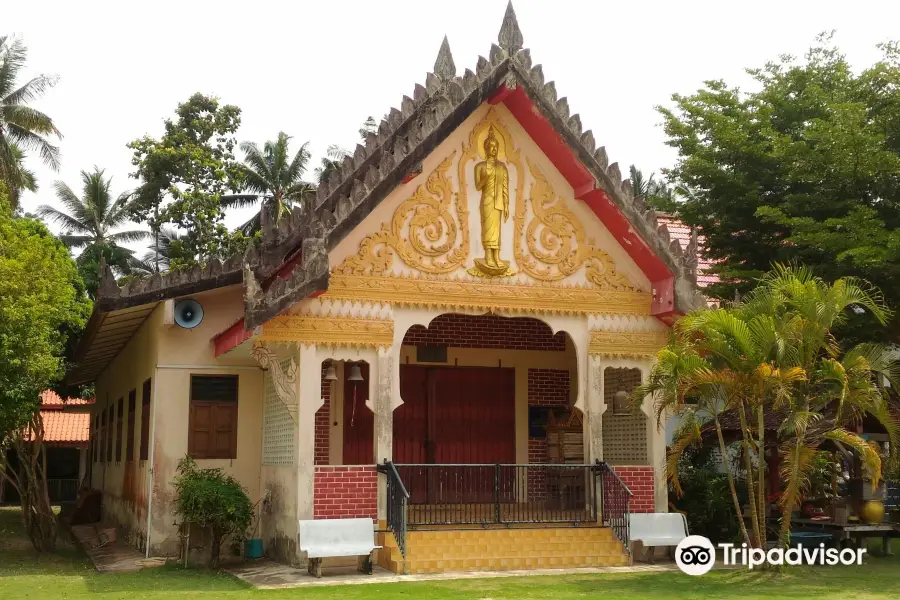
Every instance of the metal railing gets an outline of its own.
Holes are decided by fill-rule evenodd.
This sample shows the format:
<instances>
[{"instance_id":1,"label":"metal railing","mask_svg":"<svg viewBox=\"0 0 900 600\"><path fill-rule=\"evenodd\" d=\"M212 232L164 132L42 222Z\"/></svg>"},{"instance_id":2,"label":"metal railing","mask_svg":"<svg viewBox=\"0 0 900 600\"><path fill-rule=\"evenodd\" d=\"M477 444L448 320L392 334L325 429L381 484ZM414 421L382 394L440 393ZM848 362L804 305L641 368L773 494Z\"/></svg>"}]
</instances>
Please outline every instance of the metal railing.
<instances>
[{"instance_id":1,"label":"metal railing","mask_svg":"<svg viewBox=\"0 0 900 600\"><path fill-rule=\"evenodd\" d=\"M384 473L387 478L386 492L387 496L386 516L388 528L392 531L401 553L405 559L406 553L407 506L409 495L393 462L386 461L378 467L378 471Z\"/></svg>"},{"instance_id":2,"label":"metal railing","mask_svg":"<svg viewBox=\"0 0 900 600\"><path fill-rule=\"evenodd\" d=\"M575 524L597 522L597 474L600 467L596 465L540 464L396 464L395 468L408 494L407 525L414 526L511 524L528 523L568 523Z\"/></svg>"},{"instance_id":3,"label":"metal railing","mask_svg":"<svg viewBox=\"0 0 900 600\"><path fill-rule=\"evenodd\" d=\"M54 503L61 502L73 502L77 500L80 481L79 479L48 479L47 481L49 500Z\"/></svg>"},{"instance_id":4,"label":"metal railing","mask_svg":"<svg viewBox=\"0 0 900 600\"><path fill-rule=\"evenodd\" d=\"M630 551L629 540L630 542L629 520L631 492L621 479L608 464L597 461L600 496L600 508L603 524L608 525L623 544L626 552Z\"/></svg>"}]
</instances>

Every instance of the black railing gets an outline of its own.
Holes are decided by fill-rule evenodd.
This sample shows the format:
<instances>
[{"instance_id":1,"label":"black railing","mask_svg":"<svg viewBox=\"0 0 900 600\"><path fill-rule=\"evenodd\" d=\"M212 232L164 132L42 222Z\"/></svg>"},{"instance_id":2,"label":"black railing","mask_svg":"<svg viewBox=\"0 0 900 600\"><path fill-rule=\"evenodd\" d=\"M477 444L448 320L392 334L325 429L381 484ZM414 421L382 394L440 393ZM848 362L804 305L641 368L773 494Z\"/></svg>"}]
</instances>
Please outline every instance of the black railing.
<instances>
[{"instance_id":1,"label":"black railing","mask_svg":"<svg viewBox=\"0 0 900 600\"><path fill-rule=\"evenodd\" d=\"M511 464L396 464L396 470L408 493L407 524L413 526L512 524L521 523L566 523L577 524L597 522L597 475L599 467L594 465L542 464L527 465Z\"/></svg>"},{"instance_id":2,"label":"black railing","mask_svg":"<svg viewBox=\"0 0 900 600\"><path fill-rule=\"evenodd\" d=\"M378 466L378 470L386 475L387 480L386 485L387 501L386 514L388 527L392 532L402 555L405 559L406 553L407 505L409 495L394 464L386 461Z\"/></svg>"},{"instance_id":3,"label":"black railing","mask_svg":"<svg viewBox=\"0 0 900 600\"><path fill-rule=\"evenodd\" d=\"M626 552L630 551L629 510L632 493L615 472L606 464L598 461L596 466L599 471L600 510L602 517L603 524L608 525L623 544Z\"/></svg>"},{"instance_id":4,"label":"black railing","mask_svg":"<svg viewBox=\"0 0 900 600\"><path fill-rule=\"evenodd\" d=\"M49 500L54 503L63 502L73 502L77 500L80 480L76 479L48 479L47 481Z\"/></svg>"}]
</instances>

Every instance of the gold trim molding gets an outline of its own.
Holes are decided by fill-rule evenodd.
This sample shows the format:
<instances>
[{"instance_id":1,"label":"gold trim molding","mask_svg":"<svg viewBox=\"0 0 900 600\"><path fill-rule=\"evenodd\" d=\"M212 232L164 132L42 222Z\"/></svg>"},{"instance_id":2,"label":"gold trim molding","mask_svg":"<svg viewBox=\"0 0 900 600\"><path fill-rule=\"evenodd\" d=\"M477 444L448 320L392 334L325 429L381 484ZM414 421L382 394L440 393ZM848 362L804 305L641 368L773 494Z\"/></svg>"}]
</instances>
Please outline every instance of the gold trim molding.
<instances>
[{"instance_id":1,"label":"gold trim molding","mask_svg":"<svg viewBox=\"0 0 900 600\"><path fill-rule=\"evenodd\" d=\"M363 301L387 303L400 306L457 309L498 310L520 313L570 314L617 314L649 316L652 298L649 293L635 291L601 290L591 287L551 285L547 284L529 285L520 283L508 284L487 280L473 281L454 279L360 276L348 276L332 272L328 290L321 298L357 302Z\"/></svg>"},{"instance_id":2,"label":"gold trim molding","mask_svg":"<svg viewBox=\"0 0 900 600\"><path fill-rule=\"evenodd\" d=\"M324 316L302 315L304 316L278 316L263 324L263 332L256 340L262 342L312 344L342 347L375 348L392 346L394 337L394 324L392 320L343 316Z\"/></svg>"},{"instance_id":3,"label":"gold trim molding","mask_svg":"<svg viewBox=\"0 0 900 600\"><path fill-rule=\"evenodd\" d=\"M622 332L598 330L590 330L589 355L601 355L610 357L655 358L658 352L668 341L667 334L662 332Z\"/></svg>"}]
</instances>

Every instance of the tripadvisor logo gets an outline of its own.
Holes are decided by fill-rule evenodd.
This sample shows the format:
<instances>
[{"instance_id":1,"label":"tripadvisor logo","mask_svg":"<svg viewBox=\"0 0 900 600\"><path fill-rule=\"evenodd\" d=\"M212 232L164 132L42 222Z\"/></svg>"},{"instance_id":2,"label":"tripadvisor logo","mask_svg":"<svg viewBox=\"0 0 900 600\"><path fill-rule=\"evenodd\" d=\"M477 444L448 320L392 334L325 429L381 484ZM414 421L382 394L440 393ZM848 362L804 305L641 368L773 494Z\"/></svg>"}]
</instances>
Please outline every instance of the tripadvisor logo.
<instances>
[{"instance_id":1,"label":"tripadvisor logo","mask_svg":"<svg viewBox=\"0 0 900 600\"><path fill-rule=\"evenodd\" d=\"M861 565L866 549L846 549L826 548L824 544L811 548L800 545L789 549L775 548L768 550L757 548L749 548L746 543L739 546L729 543L720 543L718 546L725 566L742 565L750 569L766 564L773 565ZM703 536L692 535L685 538L676 548L675 559L677 566L685 573L693 576L702 575L710 571L715 562L716 548L709 539Z\"/></svg>"}]
</instances>

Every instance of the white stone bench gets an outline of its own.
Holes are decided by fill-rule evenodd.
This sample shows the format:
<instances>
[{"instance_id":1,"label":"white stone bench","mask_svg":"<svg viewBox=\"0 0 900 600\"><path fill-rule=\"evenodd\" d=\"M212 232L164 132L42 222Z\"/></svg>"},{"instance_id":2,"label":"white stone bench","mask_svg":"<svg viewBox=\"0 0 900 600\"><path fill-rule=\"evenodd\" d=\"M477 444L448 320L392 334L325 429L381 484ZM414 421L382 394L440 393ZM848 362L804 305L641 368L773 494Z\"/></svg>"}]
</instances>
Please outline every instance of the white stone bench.
<instances>
[{"instance_id":1,"label":"white stone bench","mask_svg":"<svg viewBox=\"0 0 900 600\"><path fill-rule=\"evenodd\" d=\"M653 562L653 548L660 546L667 547L675 547L689 535L687 522L684 515L677 512L671 513L629 513L629 537L632 542L641 542L644 548L649 548L649 561Z\"/></svg>"},{"instance_id":2,"label":"white stone bench","mask_svg":"<svg viewBox=\"0 0 900 600\"><path fill-rule=\"evenodd\" d=\"M359 557L358 565L361 572L372 574L373 552L382 547L374 545L374 531L372 519L364 518L348 519L299 520L298 535L299 549L307 554L309 573L317 578L322 576L322 559L328 557L336 557L355 556Z\"/></svg>"}]
</instances>

